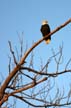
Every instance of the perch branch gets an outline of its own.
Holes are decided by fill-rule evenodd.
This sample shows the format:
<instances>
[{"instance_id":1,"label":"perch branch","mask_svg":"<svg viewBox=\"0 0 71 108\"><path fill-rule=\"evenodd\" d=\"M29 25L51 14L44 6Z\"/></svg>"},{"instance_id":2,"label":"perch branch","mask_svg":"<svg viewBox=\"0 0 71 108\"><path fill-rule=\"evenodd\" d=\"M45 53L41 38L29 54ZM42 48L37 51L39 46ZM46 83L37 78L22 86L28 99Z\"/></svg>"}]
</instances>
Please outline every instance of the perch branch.
<instances>
[{"instance_id":1,"label":"perch branch","mask_svg":"<svg viewBox=\"0 0 71 108\"><path fill-rule=\"evenodd\" d=\"M21 65L22 65L29 54L32 50L42 42L45 38L50 36L51 35L52 37L53 34L61 29L67 25L71 22L71 18L63 24L61 25L51 32L45 37L39 40L38 42L34 43L34 44L25 54L21 59L20 64Z\"/></svg>"},{"instance_id":2,"label":"perch branch","mask_svg":"<svg viewBox=\"0 0 71 108\"><path fill-rule=\"evenodd\" d=\"M38 42L34 43L34 44L25 54L21 59L19 63L19 65L18 63L12 71L11 71L9 75L1 86L0 89L0 102L2 98L3 98L5 90L10 82L14 76L20 69L22 64L24 64L25 60L27 57L35 47L37 47L45 38L50 36L51 35L52 37L53 34L61 29L71 22L71 18L63 24L58 27L50 33L44 38L39 40ZM14 60L15 64L16 63L16 59L14 55L14 53L12 53ZM9 44L11 47L10 43ZM11 52L12 52L12 51L11 50ZM33 85L32 84L32 86L33 86Z\"/></svg>"}]
</instances>

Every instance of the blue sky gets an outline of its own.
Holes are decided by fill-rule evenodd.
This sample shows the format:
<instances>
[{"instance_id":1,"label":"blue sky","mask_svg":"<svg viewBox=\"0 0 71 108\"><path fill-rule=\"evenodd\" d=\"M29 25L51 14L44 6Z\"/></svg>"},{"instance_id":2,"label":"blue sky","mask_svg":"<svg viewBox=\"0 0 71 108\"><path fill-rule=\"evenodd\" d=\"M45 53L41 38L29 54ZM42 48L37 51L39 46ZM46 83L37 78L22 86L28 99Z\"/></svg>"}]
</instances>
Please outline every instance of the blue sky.
<instances>
[{"instance_id":1,"label":"blue sky","mask_svg":"<svg viewBox=\"0 0 71 108\"><path fill-rule=\"evenodd\" d=\"M71 0L0 0L0 68L1 66L0 71L5 78L4 74L7 75L8 69L8 57L9 51L8 40L12 41L13 47L16 45L18 46L19 43L18 38L17 32L21 35L22 31L24 35L25 45L26 43L27 42L29 46L31 46L33 41L35 42L42 38L40 31L41 24L44 19L48 20L49 24L51 28L51 30L54 30L55 28L63 23L71 17ZM45 61L48 54L48 57L52 55L51 49L54 48L56 52L57 51L59 47L62 43L63 41L64 47L63 52L65 60L69 59L71 56L70 45L71 47L71 24L70 24L64 28L56 33L54 35L50 44L48 45L45 44L45 42L41 43L38 51L36 51L36 53L37 55L39 51L39 56L44 57L44 59ZM44 53L45 52L47 53Z\"/></svg>"}]
</instances>

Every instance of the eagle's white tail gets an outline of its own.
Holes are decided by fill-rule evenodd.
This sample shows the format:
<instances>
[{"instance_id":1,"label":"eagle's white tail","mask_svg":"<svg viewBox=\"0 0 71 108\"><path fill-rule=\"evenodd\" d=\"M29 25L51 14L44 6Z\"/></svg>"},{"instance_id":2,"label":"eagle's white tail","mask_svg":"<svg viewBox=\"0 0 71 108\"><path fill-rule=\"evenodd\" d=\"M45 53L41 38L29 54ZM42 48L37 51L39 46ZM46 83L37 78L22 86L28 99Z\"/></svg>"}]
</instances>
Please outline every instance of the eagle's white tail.
<instances>
[{"instance_id":1,"label":"eagle's white tail","mask_svg":"<svg viewBox=\"0 0 71 108\"><path fill-rule=\"evenodd\" d=\"M44 41L47 43L45 44L49 44L51 40L49 39Z\"/></svg>"}]
</instances>

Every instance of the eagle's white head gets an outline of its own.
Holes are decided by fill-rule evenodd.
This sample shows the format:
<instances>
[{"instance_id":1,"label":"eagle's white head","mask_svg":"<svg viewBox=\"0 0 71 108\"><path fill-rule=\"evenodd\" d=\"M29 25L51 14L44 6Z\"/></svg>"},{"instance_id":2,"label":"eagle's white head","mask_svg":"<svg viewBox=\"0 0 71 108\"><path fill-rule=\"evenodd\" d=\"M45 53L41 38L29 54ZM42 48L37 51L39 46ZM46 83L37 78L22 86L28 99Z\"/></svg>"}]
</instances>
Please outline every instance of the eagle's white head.
<instances>
[{"instance_id":1,"label":"eagle's white head","mask_svg":"<svg viewBox=\"0 0 71 108\"><path fill-rule=\"evenodd\" d=\"M48 23L47 19L46 21L45 19L43 22L42 20L42 25L44 25Z\"/></svg>"}]
</instances>

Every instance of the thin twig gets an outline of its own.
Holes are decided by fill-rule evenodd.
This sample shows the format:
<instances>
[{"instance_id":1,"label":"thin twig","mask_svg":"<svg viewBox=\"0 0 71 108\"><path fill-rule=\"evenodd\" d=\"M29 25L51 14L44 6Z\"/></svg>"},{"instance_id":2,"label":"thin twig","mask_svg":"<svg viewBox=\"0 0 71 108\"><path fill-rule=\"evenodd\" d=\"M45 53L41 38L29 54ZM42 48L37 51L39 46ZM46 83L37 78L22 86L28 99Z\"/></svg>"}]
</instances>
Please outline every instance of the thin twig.
<instances>
[{"instance_id":1,"label":"thin twig","mask_svg":"<svg viewBox=\"0 0 71 108\"><path fill-rule=\"evenodd\" d=\"M14 62L17 66L17 61L13 50L12 47L11 43L12 42L8 41L10 48L10 50L12 54L14 61Z\"/></svg>"}]
</instances>

